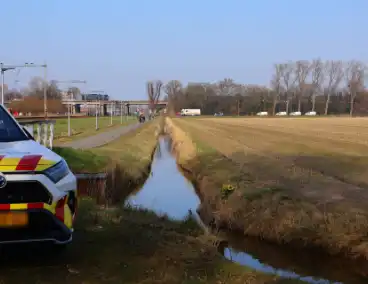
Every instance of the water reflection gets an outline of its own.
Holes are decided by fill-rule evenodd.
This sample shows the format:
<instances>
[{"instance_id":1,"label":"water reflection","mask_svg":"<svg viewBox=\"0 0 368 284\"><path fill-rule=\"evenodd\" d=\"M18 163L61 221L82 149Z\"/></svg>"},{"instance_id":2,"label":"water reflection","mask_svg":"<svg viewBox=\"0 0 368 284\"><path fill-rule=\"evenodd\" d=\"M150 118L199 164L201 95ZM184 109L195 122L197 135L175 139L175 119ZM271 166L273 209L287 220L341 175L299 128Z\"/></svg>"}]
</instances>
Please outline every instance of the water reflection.
<instances>
[{"instance_id":1,"label":"water reflection","mask_svg":"<svg viewBox=\"0 0 368 284\"><path fill-rule=\"evenodd\" d=\"M151 174L141 190L127 200L127 203L133 206L148 208L159 214L165 214L174 219L184 219L188 214L188 212L191 208L194 212L198 206L200 201L191 184L180 172L177 168L176 162L169 151L170 143L169 139L161 138L157 147L152 165Z\"/></svg>"},{"instance_id":2,"label":"water reflection","mask_svg":"<svg viewBox=\"0 0 368 284\"><path fill-rule=\"evenodd\" d=\"M236 262L243 265L252 262L251 266L256 268L265 272L272 271L277 274L300 279L312 283L329 283L327 280L316 280L316 278L321 278L332 279L337 282L330 281L330 283L348 283L354 284L367 283L368 264L365 262L354 261L339 257L332 257L318 250L295 249L287 246L281 246L266 242L255 238L239 236L224 233L222 237L228 241L228 244L223 244L221 249L226 256ZM312 275L315 277L302 277L299 275ZM256 256L251 261L249 255ZM229 242L232 246L229 250Z\"/></svg>"},{"instance_id":3,"label":"water reflection","mask_svg":"<svg viewBox=\"0 0 368 284\"><path fill-rule=\"evenodd\" d=\"M319 255L314 252L302 251L296 251L289 248L259 241L255 239L242 237L238 239L237 237L231 234L221 233L228 242L222 244L220 250L225 257L233 261L238 263L266 273L272 273L288 278L294 278L302 280L308 283L320 284L333 283L340 283L353 284L368 283L368 279L367 275L363 276L363 272L368 270L363 268L358 265L336 258L324 255ZM164 214L173 219L185 219L188 215L188 211L191 211L196 219L201 220L196 212L200 204L200 200L196 194L192 184L188 179L186 179L177 166L175 158L171 154L171 140L166 137L161 137L157 146L152 167L151 174L142 188L128 198L127 203L133 206L147 208L154 211L159 214ZM334 280L326 280L323 278L330 279Z\"/></svg>"}]
</instances>

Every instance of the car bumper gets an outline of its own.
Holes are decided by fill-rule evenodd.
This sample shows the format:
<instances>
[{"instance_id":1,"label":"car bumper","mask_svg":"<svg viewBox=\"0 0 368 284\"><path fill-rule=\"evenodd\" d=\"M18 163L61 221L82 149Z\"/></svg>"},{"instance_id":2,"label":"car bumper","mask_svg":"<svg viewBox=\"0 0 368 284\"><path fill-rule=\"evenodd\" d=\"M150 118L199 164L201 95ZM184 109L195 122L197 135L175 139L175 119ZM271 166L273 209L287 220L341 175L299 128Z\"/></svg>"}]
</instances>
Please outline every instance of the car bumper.
<instances>
[{"instance_id":1,"label":"car bumper","mask_svg":"<svg viewBox=\"0 0 368 284\"><path fill-rule=\"evenodd\" d=\"M45 209L32 209L23 211L28 215L29 222L26 226L13 228L9 227L0 227L0 244L20 243L35 242L52 242L56 244L66 244L71 242L73 230L67 226L53 214L49 211Z\"/></svg>"},{"instance_id":2,"label":"car bumper","mask_svg":"<svg viewBox=\"0 0 368 284\"><path fill-rule=\"evenodd\" d=\"M56 184L52 182L45 176L41 174L12 174L6 175L9 184L13 184L11 189L6 192L0 192L0 214L20 212L27 214L29 223L21 227L3 226L0 225L0 244L49 241L58 244L64 244L68 243L72 240L73 226L78 204L76 177L71 173ZM7 194L11 195L14 192L13 202L7 202ZM32 185L21 188L24 183L33 183ZM33 190L32 195L26 195L27 191ZM18 201L23 198L24 202Z\"/></svg>"}]
</instances>

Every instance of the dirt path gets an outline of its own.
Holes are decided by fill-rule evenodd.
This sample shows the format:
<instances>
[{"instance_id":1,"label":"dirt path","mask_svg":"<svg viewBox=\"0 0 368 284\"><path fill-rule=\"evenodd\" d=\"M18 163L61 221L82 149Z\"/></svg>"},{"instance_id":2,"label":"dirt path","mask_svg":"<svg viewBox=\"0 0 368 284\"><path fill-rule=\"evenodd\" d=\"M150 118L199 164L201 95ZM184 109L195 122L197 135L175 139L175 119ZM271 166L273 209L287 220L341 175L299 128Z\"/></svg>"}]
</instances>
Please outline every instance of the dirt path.
<instances>
[{"instance_id":1,"label":"dirt path","mask_svg":"<svg viewBox=\"0 0 368 284\"><path fill-rule=\"evenodd\" d=\"M126 126L121 127L112 129L108 131L84 138L66 143L62 144L61 147L70 147L76 149L88 149L102 146L113 141L123 135L127 133L140 127L142 124L136 123L138 124L133 124Z\"/></svg>"}]
</instances>

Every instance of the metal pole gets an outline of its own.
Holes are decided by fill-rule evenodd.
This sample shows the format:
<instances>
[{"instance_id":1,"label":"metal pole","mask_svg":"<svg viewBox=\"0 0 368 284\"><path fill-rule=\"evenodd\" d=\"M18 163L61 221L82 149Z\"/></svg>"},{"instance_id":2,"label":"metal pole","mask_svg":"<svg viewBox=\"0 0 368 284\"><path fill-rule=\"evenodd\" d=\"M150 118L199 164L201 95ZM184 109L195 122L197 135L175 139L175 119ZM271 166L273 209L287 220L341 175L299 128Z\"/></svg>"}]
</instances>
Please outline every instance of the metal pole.
<instances>
[{"instance_id":1,"label":"metal pole","mask_svg":"<svg viewBox=\"0 0 368 284\"><path fill-rule=\"evenodd\" d=\"M121 125L123 122L123 105L122 101L120 105L121 119Z\"/></svg>"},{"instance_id":2,"label":"metal pole","mask_svg":"<svg viewBox=\"0 0 368 284\"><path fill-rule=\"evenodd\" d=\"M114 124L113 123L113 104L109 105L111 106L110 109L110 125Z\"/></svg>"},{"instance_id":3,"label":"metal pole","mask_svg":"<svg viewBox=\"0 0 368 284\"><path fill-rule=\"evenodd\" d=\"M98 113L97 109L98 111L98 106L96 102L96 110L95 108L96 115L95 113L96 117L96 130L98 130Z\"/></svg>"},{"instance_id":4,"label":"metal pole","mask_svg":"<svg viewBox=\"0 0 368 284\"><path fill-rule=\"evenodd\" d=\"M4 81L4 70L2 68L4 67L1 67L1 78L2 76L1 82L2 80L1 85L1 103L4 107L4 84L5 86Z\"/></svg>"},{"instance_id":5,"label":"metal pole","mask_svg":"<svg viewBox=\"0 0 368 284\"><path fill-rule=\"evenodd\" d=\"M44 79L45 83L44 90L44 114L45 120L48 116L47 101L47 91L48 87L47 78L47 64L45 64L44 67Z\"/></svg>"},{"instance_id":6,"label":"metal pole","mask_svg":"<svg viewBox=\"0 0 368 284\"><path fill-rule=\"evenodd\" d=\"M36 65L33 63L26 63L22 65L4 65L4 63L0 63L1 79L1 87L2 91L1 92L1 104L5 105L3 104L5 103L4 96L4 84L5 86L4 79L4 75L5 71L12 70L14 70L18 68L22 68L35 67L39 68L41 67L45 68L45 80L47 76L47 72L46 70L47 66L46 64L42 65ZM47 105L46 103L45 111L47 117ZM44 92L46 93L47 90L46 87Z\"/></svg>"},{"instance_id":7,"label":"metal pole","mask_svg":"<svg viewBox=\"0 0 368 284\"><path fill-rule=\"evenodd\" d=\"M4 105L4 65L5 64L1 63L1 104Z\"/></svg>"},{"instance_id":8,"label":"metal pole","mask_svg":"<svg viewBox=\"0 0 368 284\"><path fill-rule=\"evenodd\" d=\"M71 109L71 105L69 101L68 106L68 136L71 136L71 123L70 125L71 120L70 113ZM71 95L71 92L70 93ZM71 98L70 99L71 101Z\"/></svg>"}]
</instances>

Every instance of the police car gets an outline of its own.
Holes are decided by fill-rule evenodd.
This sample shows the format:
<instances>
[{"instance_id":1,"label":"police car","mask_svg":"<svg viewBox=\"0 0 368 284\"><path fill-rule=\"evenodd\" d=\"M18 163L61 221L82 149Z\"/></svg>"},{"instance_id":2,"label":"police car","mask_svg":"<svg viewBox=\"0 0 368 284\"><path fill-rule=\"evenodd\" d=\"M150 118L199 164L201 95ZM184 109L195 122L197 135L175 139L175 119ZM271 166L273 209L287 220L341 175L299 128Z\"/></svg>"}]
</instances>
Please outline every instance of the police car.
<instances>
[{"instance_id":1,"label":"police car","mask_svg":"<svg viewBox=\"0 0 368 284\"><path fill-rule=\"evenodd\" d=\"M64 159L49 149L36 142L33 138L14 118L4 107L0 104L0 244L25 242L46 241L61 245L69 244L72 240L73 229L77 208L77 182Z\"/></svg>"}]
</instances>

